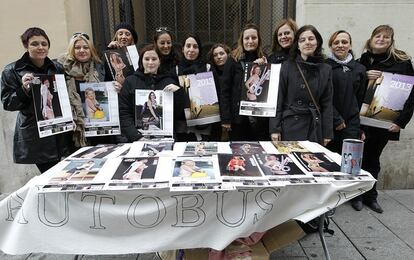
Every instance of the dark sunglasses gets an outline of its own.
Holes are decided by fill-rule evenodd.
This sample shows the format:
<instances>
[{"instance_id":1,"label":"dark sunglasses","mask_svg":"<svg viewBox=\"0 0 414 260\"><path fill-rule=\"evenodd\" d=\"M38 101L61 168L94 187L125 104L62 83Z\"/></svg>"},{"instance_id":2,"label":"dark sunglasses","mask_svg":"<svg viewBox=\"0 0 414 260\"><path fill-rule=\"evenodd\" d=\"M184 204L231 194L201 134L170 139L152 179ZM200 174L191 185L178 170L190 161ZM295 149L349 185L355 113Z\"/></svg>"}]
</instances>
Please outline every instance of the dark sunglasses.
<instances>
[{"instance_id":1,"label":"dark sunglasses","mask_svg":"<svg viewBox=\"0 0 414 260\"><path fill-rule=\"evenodd\" d=\"M154 30L158 33L163 32L171 32L171 30L167 27L159 27Z\"/></svg>"},{"instance_id":2,"label":"dark sunglasses","mask_svg":"<svg viewBox=\"0 0 414 260\"><path fill-rule=\"evenodd\" d=\"M78 33L74 33L72 37L73 38L80 36L82 36L86 38L88 41L90 39L88 35L86 33L76 32Z\"/></svg>"}]
</instances>

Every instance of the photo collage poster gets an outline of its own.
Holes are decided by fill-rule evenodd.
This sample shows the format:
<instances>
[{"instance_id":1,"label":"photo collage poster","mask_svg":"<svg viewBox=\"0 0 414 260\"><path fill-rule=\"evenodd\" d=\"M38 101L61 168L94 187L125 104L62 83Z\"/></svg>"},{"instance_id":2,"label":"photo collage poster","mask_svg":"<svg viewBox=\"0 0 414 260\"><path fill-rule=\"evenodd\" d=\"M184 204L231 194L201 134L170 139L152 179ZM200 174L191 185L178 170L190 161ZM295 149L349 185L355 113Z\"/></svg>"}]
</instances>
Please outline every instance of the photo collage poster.
<instances>
[{"instance_id":1,"label":"photo collage poster","mask_svg":"<svg viewBox=\"0 0 414 260\"><path fill-rule=\"evenodd\" d=\"M31 82L32 94L39 136L41 138L73 130L73 118L66 85L66 82L63 74L50 75L36 74Z\"/></svg>"},{"instance_id":2,"label":"photo collage poster","mask_svg":"<svg viewBox=\"0 0 414 260\"><path fill-rule=\"evenodd\" d=\"M184 110L186 121L188 126L204 125L216 122L220 122L220 113L217 92L213 75L211 71L207 72L179 76L179 85L184 88L188 102Z\"/></svg>"},{"instance_id":3,"label":"photo collage poster","mask_svg":"<svg viewBox=\"0 0 414 260\"><path fill-rule=\"evenodd\" d=\"M104 51L104 55L106 64L109 68L111 75L113 79L121 84L125 83L124 82L126 77L132 75L135 71L134 64L138 64L137 60L133 61L127 47L117 49L112 49ZM136 59L139 57L133 51L133 58Z\"/></svg>"},{"instance_id":4,"label":"photo collage poster","mask_svg":"<svg viewBox=\"0 0 414 260\"><path fill-rule=\"evenodd\" d=\"M85 133L86 137L112 135L120 135L120 128L118 104L118 95L111 82L101 82L99 83L80 83L80 94L85 117Z\"/></svg>"},{"instance_id":5,"label":"photo collage poster","mask_svg":"<svg viewBox=\"0 0 414 260\"><path fill-rule=\"evenodd\" d=\"M340 165L338 164L326 154L322 152L313 153L311 152L293 152L294 156L305 170L310 173L314 173L329 174L333 172L340 172Z\"/></svg>"},{"instance_id":6,"label":"photo collage poster","mask_svg":"<svg viewBox=\"0 0 414 260\"><path fill-rule=\"evenodd\" d=\"M381 77L375 80L370 80L368 85L360 112L361 124L376 127L388 129L396 118L399 116L404 107L404 105L411 93L414 82L414 76L409 76L384 72L383 72Z\"/></svg>"},{"instance_id":7,"label":"photo collage poster","mask_svg":"<svg viewBox=\"0 0 414 260\"><path fill-rule=\"evenodd\" d=\"M173 93L160 90L149 90L135 89L135 118L136 128L145 136L173 136Z\"/></svg>"},{"instance_id":8,"label":"photo collage poster","mask_svg":"<svg viewBox=\"0 0 414 260\"><path fill-rule=\"evenodd\" d=\"M276 108L279 80L279 74L281 66L280 64L265 64L261 65L254 63L245 63L244 74L244 79L241 94L240 109L239 114L241 115L263 117L274 117L276 114Z\"/></svg>"}]
</instances>

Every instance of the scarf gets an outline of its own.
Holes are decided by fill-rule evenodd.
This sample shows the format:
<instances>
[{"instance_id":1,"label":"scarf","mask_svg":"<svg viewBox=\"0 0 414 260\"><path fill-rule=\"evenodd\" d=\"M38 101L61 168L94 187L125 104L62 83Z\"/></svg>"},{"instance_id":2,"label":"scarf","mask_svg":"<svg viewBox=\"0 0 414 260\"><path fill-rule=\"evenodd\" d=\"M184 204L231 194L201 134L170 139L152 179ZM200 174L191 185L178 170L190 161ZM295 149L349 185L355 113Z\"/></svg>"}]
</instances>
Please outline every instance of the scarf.
<instances>
[{"instance_id":1,"label":"scarf","mask_svg":"<svg viewBox=\"0 0 414 260\"><path fill-rule=\"evenodd\" d=\"M353 58L352 54L350 53L348 53L347 57L343 60L339 60L333 53L329 53L328 56L328 58L333 60L337 63L343 65L347 65Z\"/></svg>"},{"instance_id":2,"label":"scarf","mask_svg":"<svg viewBox=\"0 0 414 260\"><path fill-rule=\"evenodd\" d=\"M77 91L76 82L75 78L83 78L83 81L88 83L93 82L99 82L98 73L95 68L95 64L92 60L86 63L82 63L72 60L65 55L58 58L58 62L64 67L67 87L68 91L69 99L71 107L73 119L76 126L73 135L73 140L76 147L81 147L86 146L85 127L85 115L83 110L82 103L80 95Z\"/></svg>"}]
</instances>

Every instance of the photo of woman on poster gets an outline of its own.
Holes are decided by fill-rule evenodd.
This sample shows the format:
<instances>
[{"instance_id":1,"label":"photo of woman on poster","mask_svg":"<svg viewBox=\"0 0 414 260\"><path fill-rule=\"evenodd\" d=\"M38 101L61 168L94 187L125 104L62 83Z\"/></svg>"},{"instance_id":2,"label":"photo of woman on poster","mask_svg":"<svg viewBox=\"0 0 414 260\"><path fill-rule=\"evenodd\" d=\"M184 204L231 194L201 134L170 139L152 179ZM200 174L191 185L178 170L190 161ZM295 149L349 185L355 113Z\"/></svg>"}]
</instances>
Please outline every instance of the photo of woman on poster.
<instances>
[{"instance_id":1,"label":"photo of woman on poster","mask_svg":"<svg viewBox=\"0 0 414 260\"><path fill-rule=\"evenodd\" d=\"M249 78L246 82L245 85L247 89L246 96L246 101L256 101L257 99L257 93L261 92L260 89L261 89L260 84L260 79L261 69L259 65L258 64L254 64L251 69Z\"/></svg>"},{"instance_id":2,"label":"photo of woman on poster","mask_svg":"<svg viewBox=\"0 0 414 260\"><path fill-rule=\"evenodd\" d=\"M94 90L91 88L86 88L85 90L85 94L86 114L89 119L98 119L104 117L105 115L102 108L101 108L99 103L96 99L96 95ZM102 115L100 115L96 113L98 111L102 111Z\"/></svg>"},{"instance_id":3,"label":"photo of woman on poster","mask_svg":"<svg viewBox=\"0 0 414 260\"><path fill-rule=\"evenodd\" d=\"M45 79L41 85L40 93L41 95L41 100L40 104L41 104L42 115L44 120L54 119L55 117L53 109L53 105L52 100L53 102L53 96L50 92L49 87L49 80Z\"/></svg>"},{"instance_id":4,"label":"photo of woman on poster","mask_svg":"<svg viewBox=\"0 0 414 260\"><path fill-rule=\"evenodd\" d=\"M141 111L142 118L143 124L143 130L148 130L150 125L152 125L158 128L161 128L161 123L160 125L161 120L161 116L157 113L157 101L156 96L154 91L151 91L148 96L148 99L144 104Z\"/></svg>"}]
</instances>

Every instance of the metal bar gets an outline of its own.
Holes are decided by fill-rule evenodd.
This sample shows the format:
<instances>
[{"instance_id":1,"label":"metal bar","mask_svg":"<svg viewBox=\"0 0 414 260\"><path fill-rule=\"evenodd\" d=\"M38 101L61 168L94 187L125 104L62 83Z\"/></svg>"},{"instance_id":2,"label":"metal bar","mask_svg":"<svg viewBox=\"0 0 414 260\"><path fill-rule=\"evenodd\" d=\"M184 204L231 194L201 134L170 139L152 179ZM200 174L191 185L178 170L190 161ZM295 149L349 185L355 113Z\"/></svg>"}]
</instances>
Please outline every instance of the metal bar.
<instances>
[{"instance_id":1,"label":"metal bar","mask_svg":"<svg viewBox=\"0 0 414 260\"><path fill-rule=\"evenodd\" d=\"M191 17L190 16L191 25L191 33L195 33L195 7L194 0L191 0L190 3L190 7L191 13L190 11Z\"/></svg>"},{"instance_id":2,"label":"metal bar","mask_svg":"<svg viewBox=\"0 0 414 260\"><path fill-rule=\"evenodd\" d=\"M178 37L178 25L177 18L178 20L177 15L177 0L174 0L174 25L175 37L175 41L177 41Z\"/></svg>"},{"instance_id":3,"label":"metal bar","mask_svg":"<svg viewBox=\"0 0 414 260\"><path fill-rule=\"evenodd\" d=\"M210 3L211 5L211 1L209 0L208 0L208 41L211 42L211 6Z\"/></svg>"},{"instance_id":4,"label":"metal bar","mask_svg":"<svg viewBox=\"0 0 414 260\"><path fill-rule=\"evenodd\" d=\"M227 31L226 24L226 1L223 1L223 29L224 27L223 34L223 43L226 43L226 29Z\"/></svg>"},{"instance_id":5,"label":"metal bar","mask_svg":"<svg viewBox=\"0 0 414 260\"><path fill-rule=\"evenodd\" d=\"M328 260L331 260L327 245L325 239L323 232L324 226L324 221L326 217L326 215L324 212L319 218L319 234L320 238L323 248L325 254L325 258Z\"/></svg>"}]
</instances>

